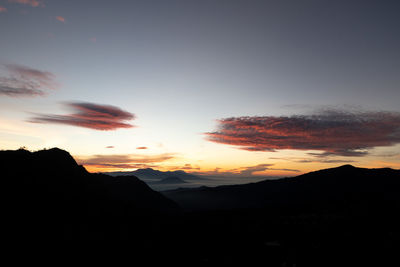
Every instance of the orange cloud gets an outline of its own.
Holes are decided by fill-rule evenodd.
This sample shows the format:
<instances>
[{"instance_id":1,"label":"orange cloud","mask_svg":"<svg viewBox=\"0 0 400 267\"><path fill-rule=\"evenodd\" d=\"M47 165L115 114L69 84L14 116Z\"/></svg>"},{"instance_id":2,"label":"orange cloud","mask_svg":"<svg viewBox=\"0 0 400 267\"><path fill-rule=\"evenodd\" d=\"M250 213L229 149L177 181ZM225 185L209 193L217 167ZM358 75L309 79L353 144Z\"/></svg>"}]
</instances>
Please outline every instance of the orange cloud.
<instances>
[{"instance_id":1,"label":"orange cloud","mask_svg":"<svg viewBox=\"0 0 400 267\"><path fill-rule=\"evenodd\" d=\"M6 8L2 6L0 6L0 13L5 12L7 12L7 8Z\"/></svg>"},{"instance_id":2,"label":"orange cloud","mask_svg":"<svg viewBox=\"0 0 400 267\"><path fill-rule=\"evenodd\" d=\"M131 169L157 167L155 164L163 162L174 158L174 155L170 154L150 155L128 154L119 154L117 155L95 155L87 157L75 157L79 163L83 165L90 170L103 171Z\"/></svg>"},{"instance_id":3,"label":"orange cloud","mask_svg":"<svg viewBox=\"0 0 400 267\"><path fill-rule=\"evenodd\" d=\"M61 22L65 23L65 18L61 16L57 16L56 19Z\"/></svg>"},{"instance_id":4,"label":"orange cloud","mask_svg":"<svg viewBox=\"0 0 400 267\"><path fill-rule=\"evenodd\" d=\"M72 109L74 113L67 115L40 114L36 117L31 118L29 121L35 123L48 123L63 124L75 126L88 128L96 130L115 130L119 128L131 128L134 126L125 122L135 118L135 115L114 106L108 105L102 105L84 102L72 102L64 104L68 107Z\"/></svg>"},{"instance_id":5,"label":"orange cloud","mask_svg":"<svg viewBox=\"0 0 400 267\"><path fill-rule=\"evenodd\" d=\"M22 4L29 5L33 7L37 7L42 3L36 0L9 0L10 3L17 3Z\"/></svg>"},{"instance_id":6,"label":"orange cloud","mask_svg":"<svg viewBox=\"0 0 400 267\"><path fill-rule=\"evenodd\" d=\"M219 129L214 132L206 133L207 139L213 142L237 146L243 149L253 151L273 151L283 149L310 150L319 150L323 153L310 153L311 155L318 156L340 155L343 156L363 156L367 154L367 149L379 146L389 146L400 142L400 113L392 112L366 112L352 113L343 111L327 110L314 115L302 115L287 117L275 117L271 116L257 117L244 117L230 118L219 120Z\"/></svg>"},{"instance_id":7,"label":"orange cloud","mask_svg":"<svg viewBox=\"0 0 400 267\"><path fill-rule=\"evenodd\" d=\"M148 147L142 146L141 147L137 147L136 149L143 150L148 149Z\"/></svg>"}]
</instances>

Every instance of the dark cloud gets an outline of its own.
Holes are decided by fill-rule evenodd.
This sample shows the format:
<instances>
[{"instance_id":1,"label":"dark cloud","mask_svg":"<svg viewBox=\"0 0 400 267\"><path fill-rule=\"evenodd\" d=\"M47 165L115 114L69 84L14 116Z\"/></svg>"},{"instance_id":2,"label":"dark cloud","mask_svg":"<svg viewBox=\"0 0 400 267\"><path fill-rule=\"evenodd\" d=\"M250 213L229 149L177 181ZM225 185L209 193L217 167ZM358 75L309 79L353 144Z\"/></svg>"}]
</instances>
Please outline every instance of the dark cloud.
<instances>
[{"instance_id":1,"label":"dark cloud","mask_svg":"<svg viewBox=\"0 0 400 267\"><path fill-rule=\"evenodd\" d=\"M214 142L219 143L238 146L245 150L256 151L274 151L282 149L311 150L318 150L322 153L309 153L314 156L323 157L336 155L347 156L363 156L368 153L368 149L379 146L390 146L400 142L400 113L396 112L351 112L332 110L325 110L313 115L284 116L278 117L271 116L257 117L236 117L219 120L219 129L214 132L206 133L207 139Z\"/></svg>"},{"instance_id":2,"label":"dark cloud","mask_svg":"<svg viewBox=\"0 0 400 267\"><path fill-rule=\"evenodd\" d=\"M242 167L242 170L240 170L240 175L243 176L253 176L255 172L260 172L270 170L280 171L295 172L300 172L300 171L295 169L291 169L271 168L274 164L259 164L259 165L247 167Z\"/></svg>"},{"instance_id":3,"label":"dark cloud","mask_svg":"<svg viewBox=\"0 0 400 267\"><path fill-rule=\"evenodd\" d=\"M125 169L142 168L157 167L154 164L163 162L174 158L174 155L170 154L150 155L126 154L120 154L116 155L95 155L87 157L75 157L80 164L87 166L93 166L99 168Z\"/></svg>"},{"instance_id":4,"label":"dark cloud","mask_svg":"<svg viewBox=\"0 0 400 267\"><path fill-rule=\"evenodd\" d=\"M354 162L356 161L350 160L345 160L327 159L323 159L319 160L313 159L300 159L298 160L293 160L294 162L301 163L347 163L345 164Z\"/></svg>"},{"instance_id":5,"label":"dark cloud","mask_svg":"<svg viewBox=\"0 0 400 267\"><path fill-rule=\"evenodd\" d=\"M338 159L332 159L320 157L319 156L317 157L303 158L289 157L269 157L269 159L274 160L282 160L299 163L347 163L345 164L349 163L356 162L356 161L348 159L344 160Z\"/></svg>"},{"instance_id":6,"label":"dark cloud","mask_svg":"<svg viewBox=\"0 0 400 267\"><path fill-rule=\"evenodd\" d=\"M114 106L108 105L103 105L84 102L73 102L64 104L68 107L73 110L72 114L65 115L43 114L39 114L35 117L32 118L28 121L35 123L51 123L64 124L88 128L98 130L115 130L119 128L130 128L134 126L125 122L135 118L134 114L128 112Z\"/></svg>"},{"instance_id":7,"label":"dark cloud","mask_svg":"<svg viewBox=\"0 0 400 267\"><path fill-rule=\"evenodd\" d=\"M247 176L252 176L254 172L258 172L267 170L271 166L274 164L259 164L259 165L247 167L244 167L244 169L240 171L240 175Z\"/></svg>"},{"instance_id":8,"label":"dark cloud","mask_svg":"<svg viewBox=\"0 0 400 267\"><path fill-rule=\"evenodd\" d=\"M4 95L14 97L33 96L41 96L45 95L47 90L51 90L59 87L55 80L55 75L49 72L42 71L19 65L4 65L5 68L8 74L7 77L0 77L0 95Z\"/></svg>"},{"instance_id":9,"label":"dark cloud","mask_svg":"<svg viewBox=\"0 0 400 267\"><path fill-rule=\"evenodd\" d=\"M185 165L179 168L179 169L192 171L195 170L200 170L200 167L198 166L193 166L190 164L185 164Z\"/></svg>"},{"instance_id":10,"label":"dark cloud","mask_svg":"<svg viewBox=\"0 0 400 267\"><path fill-rule=\"evenodd\" d=\"M20 87L11 87L6 85L10 81L6 81L4 78L0 77L0 95L4 95L12 97L29 96L35 97L36 96L42 96L46 94L42 91L37 89L33 89Z\"/></svg>"},{"instance_id":11,"label":"dark cloud","mask_svg":"<svg viewBox=\"0 0 400 267\"><path fill-rule=\"evenodd\" d=\"M114 148L114 146L106 146L106 148L110 148L108 149Z\"/></svg>"},{"instance_id":12,"label":"dark cloud","mask_svg":"<svg viewBox=\"0 0 400 267\"><path fill-rule=\"evenodd\" d=\"M197 166L194 166L190 164L185 164L182 166L168 166L169 170L174 170L178 171L179 170L183 170L187 172L190 172L191 173L195 171L199 171L200 169L200 167L196 165Z\"/></svg>"}]
</instances>

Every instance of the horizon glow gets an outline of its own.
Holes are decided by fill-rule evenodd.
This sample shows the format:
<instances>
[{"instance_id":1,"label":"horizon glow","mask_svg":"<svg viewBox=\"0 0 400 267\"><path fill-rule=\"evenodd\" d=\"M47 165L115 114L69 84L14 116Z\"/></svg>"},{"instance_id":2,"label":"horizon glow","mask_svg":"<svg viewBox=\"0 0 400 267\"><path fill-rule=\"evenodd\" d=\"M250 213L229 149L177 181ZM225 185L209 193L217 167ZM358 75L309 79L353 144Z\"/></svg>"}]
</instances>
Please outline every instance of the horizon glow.
<instances>
[{"instance_id":1,"label":"horizon glow","mask_svg":"<svg viewBox=\"0 0 400 267\"><path fill-rule=\"evenodd\" d=\"M359 167L376 168L385 167L400 168L400 68L400 32L399 4L373 2L360 5L357 1L323 1L304 3L297 1L195 1L96 1L96 3L54 0L50 1L0 1L0 52L0 149L17 149L23 146L30 150L57 147L67 150L81 164L91 172L130 170L149 167L161 170L184 170L188 172L225 176L246 174L250 176L292 176L318 169L338 166L348 163Z\"/></svg>"}]
</instances>

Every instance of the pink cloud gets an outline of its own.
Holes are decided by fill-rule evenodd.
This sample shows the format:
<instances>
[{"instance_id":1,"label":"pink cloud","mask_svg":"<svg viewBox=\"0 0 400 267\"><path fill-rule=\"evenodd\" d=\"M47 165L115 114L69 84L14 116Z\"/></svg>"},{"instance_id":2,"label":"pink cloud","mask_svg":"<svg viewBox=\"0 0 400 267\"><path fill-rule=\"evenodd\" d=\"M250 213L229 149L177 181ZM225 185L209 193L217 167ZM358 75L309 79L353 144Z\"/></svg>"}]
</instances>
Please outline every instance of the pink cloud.
<instances>
[{"instance_id":1,"label":"pink cloud","mask_svg":"<svg viewBox=\"0 0 400 267\"><path fill-rule=\"evenodd\" d=\"M213 142L237 146L243 149L251 151L274 151L284 149L307 150L318 150L323 153L309 153L315 156L327 156L331 155L352 156L363 156L367 154L367 149L379 146L389 146L400 142L400 113L392 112L365 112L353 113L342 111L329 110L313 115L302 115L287 117L276 117L272 116L256 117L242 117L230 118L219 120L219 129L214 132L210 132L205 134L208 140Z\"/></svg>"},{"instance_id":2,"label":"pink cloud","mask_svg":"<svg viewBox=\"0 0 400 267\"><path fill-rule=\"evenodd\" d=\"M114 130L121 128L132 128L134 126L125 122L135 118L135 115L114 106L108 105L102 105L84 102L73 102L65 104L66 106L73 110L73 113L66 115L40 114L36 117L31 118L29 121L35 123L48 123L63 124L105 131Z\"/></svg>"},{"instance_id":3,"label":"pink cloud","mask_svg":"<svg viewBox=\"0 0 400 267\"><path fill-rule=\"evenodd\" d=\"M5 12L7 12L7 8L6 8L2 6L0 6L0 13Z\"/></svg>"},{"instance_id":4,"label":"pink cloud","mask_svg":"<svg viewBox=\"0 0 400 267\"><path fill-rule=\"evenodd\" d=\"M18 65L13 65L9 64L4 66L9 75L5 77L0 77L0 95L4 95L16 97L23 96L41 96L45 95L46 90L56 89L58 85L55 80L55 75L50 72L35 69L24 66Z\"/></svg>"},{"instance_id":5,"label":"pink cloud","mask_svg":"<svg viewBox=\"0 0 400 267\"><path fill-rule=\"evenodd\" d=\"M7 0L11 3L17 3L27 5L29 5L33 7L37 7L42 3L36 0Z\"/></svg>"},{"instance_id":6,"label":"pink cloud","mask_svg":"<svg viewBox=\"0 0 400 267\"><path fill-rule=\"evenodd\" d=\"M76 157L78 162L86 166L94 166L100 168L113 168L111 169L119 168L123 169L126 168L130 169L137 168L144 168L155 167L154 164L164 162L174 158L174 155L170 154L148 155L150 156L135 154L119 154L117 155L95 155L88 157Z\"/></svg>"},{"instance_id":7,"label":"pink cloud","mask_svg":"<svg viewBox=\"0 0 400 267\"><path fill-rule=\"evenodd\" d=\"M56 19L61 22L65 23L65 18L61 16L57 16Z\"/></svg>"}]
</instances>

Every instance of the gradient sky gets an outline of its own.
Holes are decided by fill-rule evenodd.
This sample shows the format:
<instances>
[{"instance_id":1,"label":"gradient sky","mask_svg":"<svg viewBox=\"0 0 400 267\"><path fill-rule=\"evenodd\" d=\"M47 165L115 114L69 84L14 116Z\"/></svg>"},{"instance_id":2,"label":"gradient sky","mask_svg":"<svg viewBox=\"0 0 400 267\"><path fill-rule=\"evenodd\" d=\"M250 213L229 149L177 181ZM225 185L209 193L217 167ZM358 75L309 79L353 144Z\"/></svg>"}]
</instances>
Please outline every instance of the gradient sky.
<instances>
[{"instance_id":1,"label":"gradient sky","mask_svg":"<svg viewBox=\"0 0 400 267\"><path fill-rule=\"evenodd\" d=\"M400 5L398 1L323 1L236 1L232 0L194 1L122 1L0 0L0 149L16 149L22 146L35 150L57 146L67 150L91 171L108 171L151 167L162 170L180 169L212 175L246 177L254 175L289 176L317 169L348 163L364 167L400 167Z\"/></svg>"}]
</instances>

